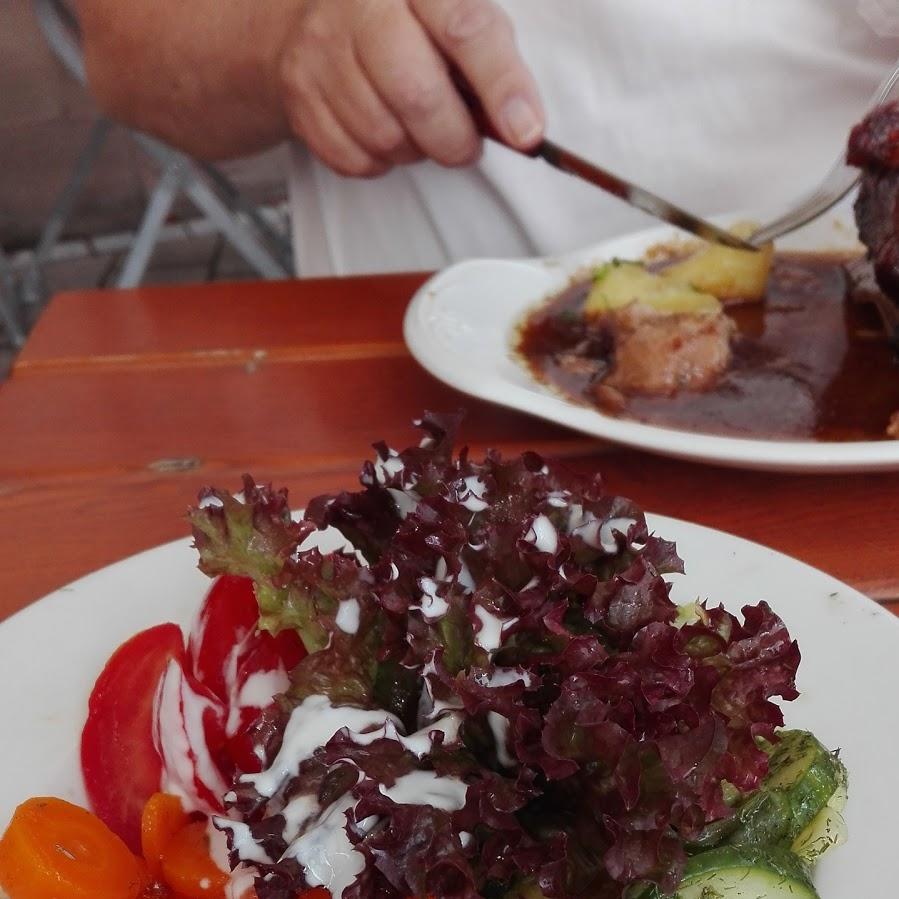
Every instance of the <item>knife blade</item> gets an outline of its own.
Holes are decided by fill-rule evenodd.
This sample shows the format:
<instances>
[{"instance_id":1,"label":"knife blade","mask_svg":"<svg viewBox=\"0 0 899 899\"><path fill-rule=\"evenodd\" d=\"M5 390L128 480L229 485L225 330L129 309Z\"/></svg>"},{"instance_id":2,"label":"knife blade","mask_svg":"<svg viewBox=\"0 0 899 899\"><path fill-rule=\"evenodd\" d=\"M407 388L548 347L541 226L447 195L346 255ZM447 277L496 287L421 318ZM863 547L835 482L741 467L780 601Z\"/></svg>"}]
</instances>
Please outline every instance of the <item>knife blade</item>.
<instances>
[{"instance_id":1,"label":"knife blade","mask_svg":"<svg viewBox=\"0 0 899 899\"><path fill-rule=\"evenodd\" d=\"M554 167L598 187L656 218L695 235L705 240L741 250L757 251L758 248L723 229L683 209L646 189L624 179L562 147L550 140L545 139L525 155L541 158Z\"/></svg>"},{"instance_id":2,"label":"knife blade","mask_svg":"<svg viewBox=\"0 0 899 899\"><path fill-rule=\"evenodd\" d=\"M658 219L695 235L704 240L737 249L757 252L759 248L698 216L683 209L648 190L625 179L545 138L531 150L521 150L506 143L495 129L478 97L458 70L451 68L451 76L482 135L507 148L532 158L541 158L555 168L601 189Z\"/></svg>"}]
</instances>

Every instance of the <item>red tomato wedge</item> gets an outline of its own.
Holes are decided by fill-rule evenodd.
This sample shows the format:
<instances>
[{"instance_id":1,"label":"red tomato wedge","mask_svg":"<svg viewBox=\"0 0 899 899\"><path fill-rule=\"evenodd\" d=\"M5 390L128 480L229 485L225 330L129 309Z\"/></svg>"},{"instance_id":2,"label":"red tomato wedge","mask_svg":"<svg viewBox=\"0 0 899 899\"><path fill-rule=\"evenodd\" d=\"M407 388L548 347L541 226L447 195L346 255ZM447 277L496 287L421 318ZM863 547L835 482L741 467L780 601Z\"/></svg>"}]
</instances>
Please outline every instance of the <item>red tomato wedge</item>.
<instances>
[{"instance_id":1,"label":"red tomato wedge","mask_svg":"<svg viewBox=\"0 0 899 899\"><path fill-rule=\"evenodd\" d=\"M195 620L188 644L188 655L193 675L224 702L232 704L236 685L254 673L282 668L288 673L306 654L299 636L290 630L276 636L257 630L259 612L251 579L226 574L214 582Z\"/></svg>"},{"instance_id":2,"label":"red tomato wedge","mask_svg":"<svg viewBox=\"0 0 899 899\"><path fill-rule=\"evenodd\" d=\"M257 631L259 613L251 579L235 576L221 576L213 584L195 621L188 645L188 660L193 676L225 704L228 711L225 723L228 738L233 738L248 728L277 693L288 687L287 673L307 654L299 637L295 632L283 632L275 637L266 632Z\"/></svg>"},{"instance_id":3,"label":"red tomato wedge","mask_svg":"<svg viewBox=\"0 0 899 899\"><path fill-rule=\"evenodd\" d=\"M141 810L150 796L162 787L181 795L188 810L221 811L221 799L237 770L258 770L259 763L257 718L275 694L288 688L287 674L306 653L298 636L291 631L274 636L257 630L258 608L250 579L225 575L213 583L195 619L186 653L180 628L173 624L158 625L131 638L113 654L94 686L82 739L82 768L90 802L97 815L135 851L139 851Z\"/></svg>"},{"instance_id":4,"label":"red tomato wedge","mask_svg":"<svg viewBox=\"0 0 899 899\"><path fill-rule=\"evenodd\" d=\"M97 679L89 700L87 720L82 734L81 762L85 785L91 807L100 819L126 842L132 851L140 853L140 826L142 809L149 797L160 789L162 765L152 739L153 708L156 690L163 672L172 659L180 664L184 656L184 644L181 630L176 624L162 624L144 631L129 639L116 650Z\"/></svg>"},{"instance_id":5,"label":"red tomato wedge","mask_svg":"<svg viewBox=\"0 0 899 899\"><path fill-rule=\"evenodd\" d=\"M229 702L230 695L229 684L234 679L239 663L251 647L245 645L256 630L259 613L251 579L224 574L213 583L193 624L188 645L188 655L195 678L224 702Z\"/></svg>"},{"instance_id":6,"label":"red tomato wedge","mask_svg":"<svg viewBox=\"0 0 899 899\"><path fill-rule=\"evenodd\" d=\"M181 797L188 812L199 811L209 814L222 812L221 798L229 790L229 783L219 761L219 754L225 743L226 706L211 691L190 675L180 661L172 659L166 668L160 684L153 738L164 769L162 788Z\"/></svg>"}]
</instances>

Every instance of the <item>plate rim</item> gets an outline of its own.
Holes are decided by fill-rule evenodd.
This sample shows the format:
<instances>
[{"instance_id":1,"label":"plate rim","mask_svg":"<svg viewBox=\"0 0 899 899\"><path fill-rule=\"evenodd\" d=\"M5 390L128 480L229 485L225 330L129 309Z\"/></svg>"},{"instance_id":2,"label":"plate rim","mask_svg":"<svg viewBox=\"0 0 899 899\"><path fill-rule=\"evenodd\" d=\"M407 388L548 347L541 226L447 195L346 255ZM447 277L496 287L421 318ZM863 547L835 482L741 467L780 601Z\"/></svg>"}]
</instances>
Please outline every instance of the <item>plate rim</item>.
<instances>
[{"instance_id":1,"label":"plate rim","mask_svg":"<svg viewBox=\"0 0 899 899\"><path fill-rule=\"evenodd\" d=\"M816 567L763 544L721 529L670 516L646 511L651 529L674 539L683 548L685 542L702 544L704 535L709 533L726 542L733 548L735 556L746 554L750 557L741 561L753 563L753 571L758 571L758 582L751 584L751 592L756 600L763 599L770 590L771 576L767 572L766 557L777 573L780 565L786 565L803 582L808 582L809 597L806 604L825 602L824 598L813 599L820 591L840 591L840 602L850 621L873 615L877 620L875 625L885 644L899 643L899 618L860 591ZM91 580L99 576L111 576L113 580L127 576L128 569L158 553L178 552L178 558L184 560L183 570L179 561L178 568L170 577L185 585L197 570L188 564L190 545L190 538L186 536L142 550L96 569L35 601L0 623L0 648L10 636L7 623L15 619L18 626L13 630L18 630L27 625L28 612L37 608L51 613L56 602L70 598L74 588L80 607L77 611L84 611L83 603L91 603L94 599L85 593L91 589ZM717 583L709 597L713 603L724 601L733 612L738 606L735 597L728 598L721 583ZM829 642L839 640L839 622L828 618L828 627L815 639ZM850 876L855 876L838 855L825 861L839 871L839 883ZM175 602L186 610L188 603L194 609L202 600L202 590L195 596L175 598ZM828 874L823 869L816 880L820 889L824 887L822 895L830 899L835 893L827 888ZM688 571L700 557L695 545L685 554ZM798 630L799 622L791 624L788 616L784 618L802 645L802 632ZM72 699L86 708L86 697L64 697L69 708L73 708ZM115 649L114 638L111 634L106 639L110 645L104 648L103 653L110 653ZM708 564L717 565L723 556L710 554ZM5 787L4 802L12 798L16 791ZM865 824L865 833L872 827L882 828L879 817L871 825ZM189 624L189 619L172 618L185 629ZM776 607L776 599L772 596L775 612L790 614ZM110 600L101 596L97 598L102 604ZM80 797L76 794L66 796L77 801ZM856 814L862 817L862 807L858 806ZM885 627L883 619L889 619L892 623ZM784 584L792 594L794 588ZM160 611L158 618L168 613ZM688 584L691 590L698 585ZM49 600L51 605L40 605ZM802 693L810 692L806 686ZM892 732L888 726L884 733ZM870 788L870 778L865 781ZM687 601L682 595L679 601ZM6 823L0 820L0 828Z\"/></svg>"},{"instance_id":2,"label":"plate rim","mask_svg":"<svg viewBox=\"0 0 899 899\"><path fill-rule=\"evenodd\" d=\"M591 407L574 403L528 374L532 385L543 388L540 393L516 384L495 373L489 376L452 363L446 355L434 354L429 319L449 282L510 268L558 271L567 280L577 269L611 255L609 247L623 241L658 243L675 233L665 226L631 232L563 255L517 259L489 258L462 260L433 275L415 292L403 317L403 337L412 356L427 371L446 384L476 398L521 411L611 442L674 458L711 463L727 467L802 473L843 473L899 470L899 441L800 441L727 436L663 427L611 416ZM515 318L504 321L503 341L508 355L522 371L526 370L509 343L509 336L527 311L537 307L540 301L528 297L516 306ZM730 222L737 216L716 217Z\"/></svg>"}]
</instances>

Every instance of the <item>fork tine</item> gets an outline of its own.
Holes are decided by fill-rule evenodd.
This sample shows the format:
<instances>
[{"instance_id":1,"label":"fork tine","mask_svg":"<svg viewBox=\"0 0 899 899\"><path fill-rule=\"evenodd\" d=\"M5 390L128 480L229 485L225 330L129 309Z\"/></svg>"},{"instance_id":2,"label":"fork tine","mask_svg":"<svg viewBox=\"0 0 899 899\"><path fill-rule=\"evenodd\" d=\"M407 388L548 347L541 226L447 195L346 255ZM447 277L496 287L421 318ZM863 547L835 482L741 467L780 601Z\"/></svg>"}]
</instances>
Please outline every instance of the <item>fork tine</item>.
<instances>
[{"instance_id":1,"label":"fork tine","mask_svg":"<svg viewBox=\"0 0 899 899\"><path fill-rule=\"evenodd\" d=\"M813 220L831 208L848 194L858 184L859 174L848 168L841 159L839 165L834 167L821 185L786 214L766 224L751 235L748 241L757 246L775 239Z\"/></svg>"},{"instance_id":2,"label":"fork tine","mask_svg":"<svg viewBox=\"0 0 899 899\"><path fill-rule=\"evenodd\" d=\"M861 175L847 166L844 155L841 155L824 177L818 186L808 195L800 199L787 213L757 229L747 241L755 246L759 246L786 234L817 218L846 196L858 183ZM867 108L871 109L884 103L893 98L899 84L899 65L897 65L878 87Z\"/></svg>"}]
</instances>

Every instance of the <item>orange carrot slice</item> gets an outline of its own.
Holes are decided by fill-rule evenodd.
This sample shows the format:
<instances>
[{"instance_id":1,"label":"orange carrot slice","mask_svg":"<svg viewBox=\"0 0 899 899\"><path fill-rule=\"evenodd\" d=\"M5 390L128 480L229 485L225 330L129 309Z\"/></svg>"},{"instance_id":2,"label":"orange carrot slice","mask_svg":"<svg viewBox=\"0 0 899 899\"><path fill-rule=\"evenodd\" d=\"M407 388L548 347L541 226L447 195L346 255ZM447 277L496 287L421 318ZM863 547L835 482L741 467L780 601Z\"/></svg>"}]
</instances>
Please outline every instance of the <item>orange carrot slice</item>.
<instances>
[{"instance_id":1,"label":"orange carrot slice","mask_svg":"<svg viewBox=\"0 0 899 899\"><path fill-rule=\"evenodd\" d=\"M135 899L145 886L145 875L142 864L119 838L98 818L86 810L60 799L40 797L29 799L17 808L10 824L0 841L0 885L12 899Z\"/></svg>"},{"instance_id":2,"label":"orange carrot slice","mask_svg":"<svg viewBox=\"0 0 899 899\"><path fill-rule=\"evenodd\" d=\"M230 876L219 869L211 857L206 821L195 821L187 824L171 837L161 855L162 880L175 892L190 899L224 899L224 892Z\"/></svg>"},{"instance_id":3,"label":"orange carrot slice","mask_svg":"<svg viewBox=\"0 0 899 899\"><path fill-rule=\"evenodd\" d=\"M155 879L161 878L162 868L161 861L163 852L170 841L189 821L189 817L184 811L179 797L164 793L155 793L145 804L141 818L141 843L142 853L151 876Z\"/></svg>"}]
</instances>

